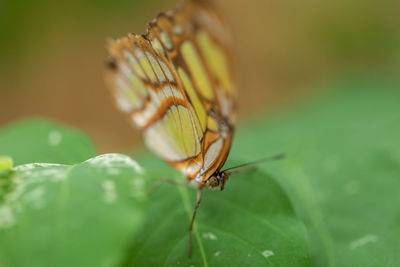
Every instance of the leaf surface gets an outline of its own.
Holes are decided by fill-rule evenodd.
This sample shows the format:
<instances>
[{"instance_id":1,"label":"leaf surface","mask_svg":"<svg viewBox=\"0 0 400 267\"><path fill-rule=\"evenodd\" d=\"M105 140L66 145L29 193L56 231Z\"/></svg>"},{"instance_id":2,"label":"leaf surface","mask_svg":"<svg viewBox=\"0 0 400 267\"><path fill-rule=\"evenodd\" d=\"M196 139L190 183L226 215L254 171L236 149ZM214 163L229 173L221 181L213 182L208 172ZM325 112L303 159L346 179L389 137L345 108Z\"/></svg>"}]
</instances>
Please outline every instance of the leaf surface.
<instances>
[{"instance_id":1,"label":"leaf surface","mask_svg":"<svg viewBox=\"0 0 400 267\"><path fill-rule=\"evenodd\" d=\"M242 161L248 161L283 152L287 154L286 159L273 164L267 163L260 165L259 169L279 178L279 183L284 186L296 208L306 224L310 239L311 259L314 266L400 266L400 255L398 251L400 243L400 193L400 115L398 86L383 81L337 83L333 88L336 93L327 94L304 106L268 121L262 118L257 119L240 129L232 151L232 155L242 155Z\"/></svg>"},{"instance_id":2,"label":"leaf surface","mask_svg":"<svg viewBox=\"0 0 400 267\"><path fill-rule=\"evenodd\" d=\"M164 184L151 196L150 201L146 226L132 243L129 255L122 265L127 266L262 266L309 266L309 258L307 246L307 236L303 225L296 216L287 195L272 177L262 172L255 171L236 175L229 179L227 186L224 191L203 189L203 199L197 214L196 225L193 235L193 251L191 260L187 258L188 229L195 202L196 190L189 187L168 184ZM155 158L143 159L148 168L157 169ZM158 177L174 177L175 173L161 166L162 172Z\"/></svg>"},{"instance_id":3,"label":"leaf surface","mask_svg":"<svg viewBox=\"0 0 400 267\"><path fill-rule=\"evenodd\" d=\"M4 266L116 266L124 254L130 242L138 232L144 220L144 205L146 197L143 170L127 156L118 154L106 154L75 165L47 164L36 163L17 166L11 175L0 179L0 263Z\"/></svg>"}]
</instances>

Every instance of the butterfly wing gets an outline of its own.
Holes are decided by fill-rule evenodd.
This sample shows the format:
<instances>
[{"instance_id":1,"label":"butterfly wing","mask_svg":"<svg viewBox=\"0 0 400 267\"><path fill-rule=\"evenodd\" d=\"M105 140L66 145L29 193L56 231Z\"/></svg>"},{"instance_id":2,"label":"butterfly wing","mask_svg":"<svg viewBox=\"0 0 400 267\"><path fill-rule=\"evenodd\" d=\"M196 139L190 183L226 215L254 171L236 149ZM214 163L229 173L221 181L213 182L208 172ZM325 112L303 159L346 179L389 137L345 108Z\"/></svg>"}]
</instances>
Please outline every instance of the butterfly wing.
<instances>
[{"instance_id":1,"label":"butterfly wing","mask_svg":"<svg viewBox=\"0 0 400 267\"><path fill-rule=\"evenodd\" d=\"M107 78L119 108L130 115L134 124L141 129L145 141L149 148L170 164L179 170L190 180L202 187L207 178L222 167L228 155L232 140L236 118L236 99L235 80L231 38L223 21L212 6L198 0L192 0L175 10L160 14L150 24L146 35L139 36L131 34L110 44L109 51L111 58Z\"/></svg>"}]
</instances>

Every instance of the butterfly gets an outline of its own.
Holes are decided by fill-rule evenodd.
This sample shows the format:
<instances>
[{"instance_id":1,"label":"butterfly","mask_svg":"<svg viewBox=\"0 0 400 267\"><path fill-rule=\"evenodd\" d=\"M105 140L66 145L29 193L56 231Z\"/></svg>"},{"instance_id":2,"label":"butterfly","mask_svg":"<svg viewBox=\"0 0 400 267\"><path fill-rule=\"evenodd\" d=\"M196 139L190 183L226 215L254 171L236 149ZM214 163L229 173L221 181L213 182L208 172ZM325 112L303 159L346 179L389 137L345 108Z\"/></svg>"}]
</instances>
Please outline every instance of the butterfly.
<instances>
[{"instance_id":1,"label":"butterfly","mask_svg":"<svg viewBox=\"0 0 400 267\"><path fill-rule=\"evenodd\" d=\"M191 252L191 233L197 209L201 200L202 188L218 188L222 191L231 172L221 170L228 156L234 135L237 113L237 86L232 37L225 21L210 2L198 0L189 0L173 10L158 14L154 20L148 24L147 33L142 35L130 34L126 37L108 43L109 58L106 79L119 109L129 116L135 126L140 129L145 142L152 151L183 174L187 179L188 183L198 188L197 199L189 230L189 242L188 257Z\"/></svg>"}]
</instances>

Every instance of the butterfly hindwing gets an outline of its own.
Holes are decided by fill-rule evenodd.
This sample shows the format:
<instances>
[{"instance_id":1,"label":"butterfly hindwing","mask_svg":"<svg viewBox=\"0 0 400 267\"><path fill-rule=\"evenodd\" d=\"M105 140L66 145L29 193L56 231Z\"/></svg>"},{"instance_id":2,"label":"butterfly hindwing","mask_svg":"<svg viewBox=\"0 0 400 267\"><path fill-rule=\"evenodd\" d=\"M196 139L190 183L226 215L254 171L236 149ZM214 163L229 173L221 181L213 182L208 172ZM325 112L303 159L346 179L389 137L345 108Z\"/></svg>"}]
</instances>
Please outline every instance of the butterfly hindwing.
<instances>
[{"instance_id":1,"label":"butterfly hindwing","mask_svg":"<svg viewBox=\"0 0 400 267\"><path fill-rule=\"evenodd\" d=\"M139 36L131 34L110 44L109 49L111 57L108 80L120 109L129 114L135 125L141 129L146 143L155 153L182 172L186 177L201 185L214 172L222 167L228 154L232 140L236 116L236 96L234 70L230 36L220 17L210 5L198 0L191 0L176 10L160 14L150 24L146 35Z\"/></svg>"}]
</instances>

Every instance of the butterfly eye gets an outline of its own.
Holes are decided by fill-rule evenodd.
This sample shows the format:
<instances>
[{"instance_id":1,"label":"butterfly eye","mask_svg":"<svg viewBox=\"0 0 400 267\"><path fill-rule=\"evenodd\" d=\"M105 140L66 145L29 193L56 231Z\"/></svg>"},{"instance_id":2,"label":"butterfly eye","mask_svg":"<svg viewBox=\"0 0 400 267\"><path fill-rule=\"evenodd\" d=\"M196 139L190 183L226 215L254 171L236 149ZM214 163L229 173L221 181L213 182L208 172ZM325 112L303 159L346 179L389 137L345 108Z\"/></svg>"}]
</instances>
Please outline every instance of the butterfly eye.
<instances>
[{"instance_id":1,"label":"butterfly eye","mask_svg":"<svg viewBox=\"0 0 400 267\"><path fill-rule=\"evenodd\" d=\"M216 187L220 184L219 183L218 179L214 176L210 177L208 180L208 184L210 188Z\"/></svg>"}]
</instances>

